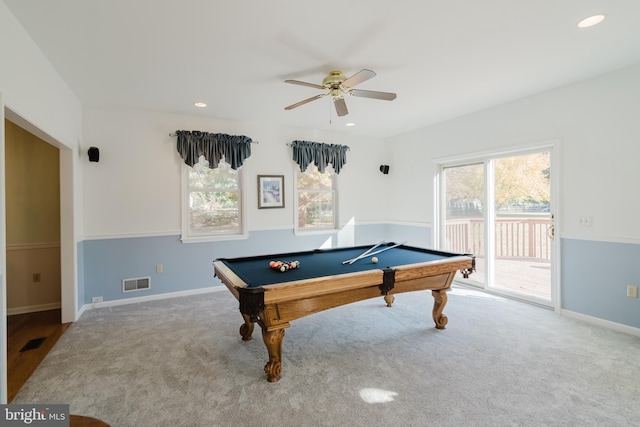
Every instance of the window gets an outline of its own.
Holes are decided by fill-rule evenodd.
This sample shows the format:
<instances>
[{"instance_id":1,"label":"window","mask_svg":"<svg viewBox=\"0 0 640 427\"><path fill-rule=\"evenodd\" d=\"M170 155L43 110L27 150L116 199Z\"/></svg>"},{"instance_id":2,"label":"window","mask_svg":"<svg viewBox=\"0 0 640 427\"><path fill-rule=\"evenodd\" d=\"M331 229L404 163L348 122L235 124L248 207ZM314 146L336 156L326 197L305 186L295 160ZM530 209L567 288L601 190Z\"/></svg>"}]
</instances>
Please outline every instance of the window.
<instances>
[{"instance_id":1,"label":"window","mask_svg":"<svg viewBox=\"0 0 640 427\"><path fill-rule=\"evenodd\" d=\"M209 169L208 162L202 160L192 168L185 166L183 230L182 240L205 240L213 238L225 238L236 237L244 234L243 191L243 175L242 168L235 170L222 161L216 169Z\"/></svg>"},{"instance_id":2,"label":"window","mask_svg":"<svg viewBox=\"0 0 640 427\"><path fill-rule=\"evenodd\" d=\"M297 228L301 230L310 230L333 229L337 227L337 205L336 176L331 169L326 169L324 173L320 173L315 165L310 165L305 172L300 172L299 168L296 168L297 176L296 182L297 202Z\"/></svg>"}]
</instances>

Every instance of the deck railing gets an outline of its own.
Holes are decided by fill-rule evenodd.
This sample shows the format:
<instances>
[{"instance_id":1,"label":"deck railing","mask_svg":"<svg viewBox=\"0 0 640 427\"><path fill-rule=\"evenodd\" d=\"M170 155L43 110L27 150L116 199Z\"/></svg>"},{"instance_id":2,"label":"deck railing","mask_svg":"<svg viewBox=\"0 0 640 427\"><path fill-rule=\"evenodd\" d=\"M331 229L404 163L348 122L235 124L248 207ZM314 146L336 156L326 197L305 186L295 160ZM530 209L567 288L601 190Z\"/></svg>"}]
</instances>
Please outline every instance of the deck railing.
<instances>
[{"instance_id":1,"label":"deck railing","mask_svg":"<svg viewBox=\"0 0 640 427\"><path fill-rule=\"evenodd\" d=\"M548 229L551 224L549 218L531 218L506 217L495 219L495 258L510 258L521 257L543 259L550 259L550 244L548 236ZM446 220L446 236L450 250L455 252L470 253L480 257L485 256L484 241L484 220L480 218L465 218L467 219Z\"/></svg>"}]
</instances>

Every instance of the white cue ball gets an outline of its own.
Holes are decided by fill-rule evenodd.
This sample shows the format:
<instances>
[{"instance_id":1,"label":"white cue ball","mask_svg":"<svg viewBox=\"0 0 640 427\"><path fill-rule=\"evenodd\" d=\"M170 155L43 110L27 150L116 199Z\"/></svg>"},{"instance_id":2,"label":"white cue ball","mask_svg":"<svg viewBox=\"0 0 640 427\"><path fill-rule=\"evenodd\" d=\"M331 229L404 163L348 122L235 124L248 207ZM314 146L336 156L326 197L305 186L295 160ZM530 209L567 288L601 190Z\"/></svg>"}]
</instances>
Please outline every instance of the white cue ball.
<instances>
[{"instance_id":1,"label":"white cue ball","mask_svg":"<svg viewBox=\"0 0 640 427\"><path fill-rule=\"evenodd\" d=\"M374 264L378 262L378 258L377 257L373 257L371 260Z\"/></svg>"}]
</instances>

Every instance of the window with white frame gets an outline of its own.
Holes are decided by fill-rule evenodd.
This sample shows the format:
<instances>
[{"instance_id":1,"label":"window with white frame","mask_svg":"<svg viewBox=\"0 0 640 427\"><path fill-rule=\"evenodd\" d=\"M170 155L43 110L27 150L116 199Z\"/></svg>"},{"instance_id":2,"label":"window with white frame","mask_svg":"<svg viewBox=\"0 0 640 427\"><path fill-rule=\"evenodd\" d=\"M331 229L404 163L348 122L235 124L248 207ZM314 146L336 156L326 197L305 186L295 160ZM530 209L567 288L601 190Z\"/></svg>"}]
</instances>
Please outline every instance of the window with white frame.
<instances>
[{"instance_id":1,"label":"window with white frame","mask_svg":"<svg viewBox=\"0 0 640 427\"><path fill-rule=\"evenodd\" d=\"M238 236L243 235L244 231L243 174L242 167L235 171L226 163L220 162L218 168L210 169L207 161L202 160L192 168L185 166L183 213L183 240Z\"/></svg>"},{"instance_id":2,"label":"window with white frame","mask_svg":"<svg viewBox=\"0 0 640 427\"><path fill-rule=\"evenodd\" d=\"M331 168L327 168L324 173L319 172L315 165L310 165L304 172L300 172L300 168L296 167L296 174L297 229L302 230L310 230L333 229L337 227L337 202L336 175Z\"/></svg>"}]
</instances>

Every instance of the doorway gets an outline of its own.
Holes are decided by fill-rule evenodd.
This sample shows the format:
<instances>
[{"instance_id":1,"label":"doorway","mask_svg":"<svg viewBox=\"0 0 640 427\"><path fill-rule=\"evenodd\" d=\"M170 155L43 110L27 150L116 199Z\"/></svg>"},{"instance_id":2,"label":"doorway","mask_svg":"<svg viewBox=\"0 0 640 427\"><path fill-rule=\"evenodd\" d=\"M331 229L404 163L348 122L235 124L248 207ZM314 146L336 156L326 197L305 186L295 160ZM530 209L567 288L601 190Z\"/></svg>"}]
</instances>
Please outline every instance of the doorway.
<instances>
[{"instance_id":1,"label":"doorway","mask_svg":"<svg viewBox=\"0 0 640 427\"><path fill-rule=\"evenodd\" d=\"M77 258L76 208L75 187L74 183L78 165L77 157L79 152L71 145L66 145L35 126L23 117L4 106L2 95L0 91L0 171L0 220L0 283L1 287L0 296L0 323L5 331L7 327L7 320L6 257L6 235L5 172L6 164L4 156L5 148L5 118L16 124L59 150L60 174L60 264L61 286L61 319L64 324L77 320L78 310L78 294L79 282ZM6 340L0 340L0 403L6 403L8 395L7 390L7 344Z\"/></svg>"},{"instance_id":2,"label":"doorway","mask_svg":"<svg viewBox=\"0 0 640 427\"><path fill-rule=\"evenodd\" d=\"M61 320L61 292L60 215L60 150L7 119L4 122L4 170L5 174L6 278L7 338L7 401L10 402L52 347L65 329Z\"/></svg>"},{"instance_id":3,"label":"doorway","mask_svg":"<svg viewBox=\"0 0 640 427\"><path fill-rule=\"evenodd\" d=\"M552 173L553 145L523 151L513 151L440 163L439 171L438 234L438 246L450 251L475 254L476 258L476 272L465 283L498 293L556 308L558 301L554 276L554 257L556 253L554 246L555 228L552 210L553 190Z\"/></svg>"}]
</instances>

